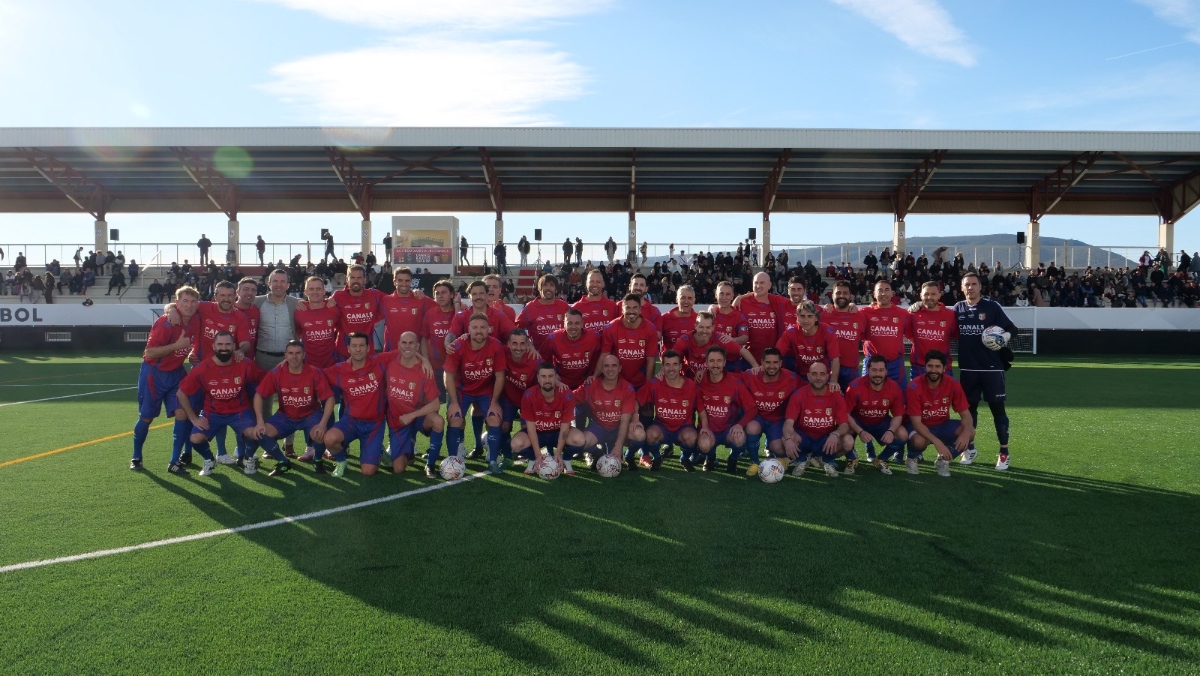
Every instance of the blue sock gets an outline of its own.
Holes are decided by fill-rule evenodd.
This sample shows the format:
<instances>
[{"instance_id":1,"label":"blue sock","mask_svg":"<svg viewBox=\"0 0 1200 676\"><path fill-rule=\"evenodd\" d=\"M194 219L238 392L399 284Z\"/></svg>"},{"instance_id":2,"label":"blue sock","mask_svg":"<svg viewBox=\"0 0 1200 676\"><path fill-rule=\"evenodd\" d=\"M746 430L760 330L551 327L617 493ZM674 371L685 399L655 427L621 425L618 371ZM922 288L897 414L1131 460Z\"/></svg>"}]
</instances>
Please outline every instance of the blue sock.
<instances>
[{"instance_id":1,"label":"blue sock","mask_svg":"<svg viewBox=\"0 0 1200 676\"><path fill-rule=\"evenodd\" d=\"M636 457L637 453L644 445L644 441L640 442L636 441L628 441L628 449L624 456L627 461L631 461Z\"/></svg>"},{"instance_id":2,"label":"blue sock","mask_svg":"<svg viewBox=\"0 0 1200 676\"><path fill-rule=\"evenodd\" d=\"M471 419L471 424L473 435L473 441L476 449L480 449L480 441L482 432L484 425L484 416L475 416L473 415Z\"/></svg>"},{"instance_id":3,"label":"blue sock","mask_svg":"<svg viewBox=\"0 0 1200 676\"><path fill-rule=\"evenodd\" d=\"M139 418L133 429L133 459L138 460L142 460L143 447L149 431L150 422Z\"/></svg>"},{"instance_id":4,"label":"blue sock","mask_svg":"<svg viewBox=\"0 0 1200 676\"><path fill-rule=\"evenodd\" d=\"M747 440L746 445L742 450L748 453L749 461L753 464L759 464L759 451L762 438L762 434L756 435L747 435ZM738 456L742 454L739 451Z\"/></svg>"},{"instance_id":5,"label":"blue sock","mask_svg":"<svg viewBox=\"0 0 1200 676\"><path fill-rule=\"evenodd\" d=\"M172 452L170 463L173 464L179 461L180 457L183 452L185 447L190 445L189 438L192 431L192 425L190 421L185 419L183 420L176 419L174 423Z\"/></svg>"},{"instance_id":6,"label":"blue sock","mask_svg":"<svg viewBox=\"0 0 1200 676\"><path fill-rule=\"evenodd\" d=\"M199 443L194 443L193 447L196 453L206 460L212 461L214 458L209 447L209 441L206 440Z\"/></svg>"},{"instance_id":7,"label":"blue sock","mask_svg":"<svg viewBox=\"0 0 1200 676\"><path fill-rule=\"evenodd\" d=\"M344 445L341 450L334 453L334 460L337 462L343 462L347 460L347 447Z\"/></svg>"},{"instance_id":8,"label":"blue sock","mask_svg":"<svg viewBox=\"0 0 1200 676\"><path fill-rule=\"evenodd\" d=\"M656 460L662 459L661 458L662 443L658 444L652 444L647 446L648 449L652 458Z\"/></svg>"},{"instance_id":9,"label":"blue sock","mask_svg":"<svg viewBox=\"0 0 1200 676\"><path fill-rule=\"evenodd\" d=\"M289 462L280 449L277 440L264 435L260 441L261 446L271 457L277 461L285 464Z\"/></svg>"},{"instance_id":10,"label":"blue sock","mask_svg":"<svg viewBox=\"0 0 1200 676\"><path fill-rule=\"evenodd\" d=\"M585 450L583 446L566 445L564 449L564 457L567 459L571 459L583 456Z\"/></svg>"},{"instance_id":11,"label":"blue sock","mask_svg":"<svg viewBox=\"0 0 1200 676\"><path fill-rule=\"evenodd\" d=\"M502 431L499 426L489 426L487 428L486 444L487 443L487 455L489 464L496 462L499 456Z\"/></svg>"},{"instance_id":12,"label":"blue sock","mask_svg":"<svg viewBox=\"0 0 1200 676\"><path fill-rule=\"evenodd\" d=\"M244 458L248 456L246 446L246 438L240 434L236 434L235 445L236 457Z\"/></svg>"},{"instance_id":13,"label":"blue sock","mask_svg":"<svg viewBox=\"0 0 1200 676\"><path fill-rule=\"evenodd\" d=\"M511 446L511 428L506 433L501 427L500 451L503 456L504 457L511 460L513 456Z\"/></svg>"},{"instance_id":14,"label":"blue sock","mask_svg":"<svg viewBox=\"0 0 1200 676\"><path fill-rule=\"evenodd\" d=\"M222 430L219 435L218 434L214 440L217 448L217 454L222 456L227 455L226 442L226 430Z\"/></svg>"},{"instance_id":15,"label":"blue sock","mask_svg":"<svg viewBox=\"0 0 1200 676\"><path fill-rule=\"evenodd\" d=\"M876 456L874 442L867 442L865 445L866 452L869 459L874 459Z\"/></svg>"},{"instance_id":16,"label":"blue sock","mask_svg":"<svg viewBox=\"0 0 1200 676\"><path fill-rule=\"evenodd\" d=\"M856 453L853 449L847 453L846 452L845 458L848 460L857 460L858 458Z\"/></svg>"},{"instance_id":17,"label":"blue sock","mask_svg":"<svg viewBox=\"0 0 1200 676\"><path fill-rule=\"evenodd\" d=\"M431 431L428 452L427 465L436 467L438 459L440 454L443 441L444 432Z\"/></svg>"},{"instance_id":18,"label":"blue sock","mask_svg":"<svg viewBox=\"0 0 1200 676\"><path fill-rule=\"evenodd\" d=\"M464 436L464 429L460 427L455 427L451 426L446 432L447 450L447 455L456 455L458 451L459 445L463 440Z\"/></svg>"}]
</instances>

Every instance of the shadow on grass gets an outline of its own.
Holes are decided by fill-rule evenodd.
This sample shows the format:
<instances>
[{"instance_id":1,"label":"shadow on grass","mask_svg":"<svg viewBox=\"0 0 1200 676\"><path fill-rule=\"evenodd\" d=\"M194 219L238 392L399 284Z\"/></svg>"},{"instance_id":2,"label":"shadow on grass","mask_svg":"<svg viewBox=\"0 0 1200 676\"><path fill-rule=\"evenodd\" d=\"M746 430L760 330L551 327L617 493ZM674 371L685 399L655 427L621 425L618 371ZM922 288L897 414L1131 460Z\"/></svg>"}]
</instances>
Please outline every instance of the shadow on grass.
<instances>
[{"instance_id":1,"label":"shadow on grass","mask_svg":"<svg viewBox=\"0 0 1200 676\"><path fill-rule=\"evenodd\" d=\"M848 624L862 650L931 649L982 665L1020 658L1024 649L1072 651L1090 641L1133 652L1168 669L1200 659L1195 616L1200 610L1200 586L1195 575L1200 495L1022 469L957 468L951 481L930 475L882 477L870 470L834 481L812 476L771 486L739 476L640 472L604 482L565 478L551 484L517 474L484 478L410 499L239 535L277 554L316 583L392 614L463 634L525 668L565 668L563 645L626 668L665 669L705 645L727 652L785 650L830 639L831 628L844 644ZM292 498L264 506L264 496L225 480L200 494L172 478L153 478L218 521L232 526L298 511ZM433 484L416 473L332 479L301 470L278 480L286 495L307 484L341 486L348 502ZM1092 649L1071 664L1102 664L1104 649ZM1054 666L1024 663L1034 671Z\"/></svg>"}]
</instances>

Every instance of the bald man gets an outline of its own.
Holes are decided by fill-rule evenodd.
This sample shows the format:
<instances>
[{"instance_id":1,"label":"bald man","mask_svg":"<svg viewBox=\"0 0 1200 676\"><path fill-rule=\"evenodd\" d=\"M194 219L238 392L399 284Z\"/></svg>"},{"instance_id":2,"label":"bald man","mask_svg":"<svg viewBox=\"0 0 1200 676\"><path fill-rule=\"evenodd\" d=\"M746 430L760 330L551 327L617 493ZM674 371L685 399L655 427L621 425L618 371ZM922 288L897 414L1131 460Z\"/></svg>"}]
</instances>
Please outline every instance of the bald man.
<instances>
[{"instance_id":1,"label":"bald man","mask_svg":"<svg viewBox=\"0 0 1200 676\"><path fill-rule=\"evenodd\" d=\"M753 279L753 292L741 296L734 301L734 307L740 310L746 321L748 328L749 342L747 347L754 358L761 363L763 352L767 347L774 347L791 321L795 310L789 298L770 293L772 283L769 275L765 272L758 272Z\"/></svg>"}]
</instances>

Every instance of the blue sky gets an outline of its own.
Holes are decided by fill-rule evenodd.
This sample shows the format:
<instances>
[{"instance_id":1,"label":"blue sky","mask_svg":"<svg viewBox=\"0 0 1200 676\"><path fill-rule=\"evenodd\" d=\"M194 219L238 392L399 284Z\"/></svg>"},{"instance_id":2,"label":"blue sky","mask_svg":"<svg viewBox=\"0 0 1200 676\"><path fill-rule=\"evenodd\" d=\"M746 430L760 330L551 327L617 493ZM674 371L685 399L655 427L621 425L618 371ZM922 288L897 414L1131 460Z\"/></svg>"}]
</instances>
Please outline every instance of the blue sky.
<instances>
[{"instance_id":1,"label":"blue sky","mask_svg":"<svg viewBox=\"0 0 1200 676\"><path fill-rule=\"evenodd\" d=\"M1200 121L1200 0L1121 0L1093 1L824 0L754 3L734 12L728 2L626 2L607 0L215 0L199 3L63 0L54 4L0 0L0 126L97 126L496 125L1198 130ZM889 238L890 216L778 215L774 220L774 241L800 244ZM1043 236L1081 238L1096 244L1150 246L1157 242L1155 218L1049 217L1042 222ZM201 231L222 232L222 215L109 217L125 241L194 241ZM666 242L684 224L692 241L723 241L727 231L756 225L757 215L640 215L640 238ZM331 228L342 242L356 239L356 214L318 216L242 214L243 237L262 233L269 241L303 241L296 229ZM624 215L509 215L505 219L513 238L542 226L550 242L585 232L623 233ZM90 219L84 215L0 215L0 246L17 244L14 229L33 227L39 241L90 242ZM914 217L908 220L908 236L1017 231L1025 226L1021 217ZM458 214L469 240L490 238L491 214ZM1200 249L1200 232L1191 215L1176 228L1176 248ZM374 215L380 233L391 214ZM169 237L160 231L167 219L173 226Z\"/></svg>"}]
</instances>

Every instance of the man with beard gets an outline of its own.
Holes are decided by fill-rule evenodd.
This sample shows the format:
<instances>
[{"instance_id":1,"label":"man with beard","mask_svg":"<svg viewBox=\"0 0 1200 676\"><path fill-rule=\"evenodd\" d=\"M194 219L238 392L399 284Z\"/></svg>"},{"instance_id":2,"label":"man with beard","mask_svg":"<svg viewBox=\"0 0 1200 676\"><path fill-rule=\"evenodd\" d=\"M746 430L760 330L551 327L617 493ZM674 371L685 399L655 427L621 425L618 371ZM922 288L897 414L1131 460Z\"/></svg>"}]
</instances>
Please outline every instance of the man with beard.
<instances>
[{"instance_id":1,"label":"man with beard","mask_svg":"<svg viewBox=\"0 0 1200 676\"><path fill-rule=\"evenodd\" d=\"M820 312L812 301L805 299L795 308L796 324L788 327L775 346L784 357L784 365L798 374L802 379L806 379L811 364L818 362L825 363L831 373L839 371L839 348L837 336L833 329L819 322ZM836 391L841 389L835 381L829 386Z\"/></svg>"},{"instance_id":2,"label":"man with beard","mask_svg":"<svg viewBox=\"0 0 1200 676\"><path fill-rule=\"evenodd\" d=\"M602 335L600 354L614 354L621 363L621 376L634 387L639 388L653 378L659 334L654 326L641 315L642 307L642 298L634 293L630 293L622 300L622 317L611 322ZM599 363L597 363L595 375L599 375Z\"/></svg>"},{"instance_id":3,"label":"man with beard","mask_svg":"<svg viewBox=\"0 0 1200 676\"><path fill-rule=\"evenodd\" d=\"M619 316L620 310L617 303L605 295L605 283L603 274L598 270L591 270L586 277L587 294L571 306L580 311L583 319L583 329L599 336L607 326Z\"/></svg>"},{"instance_id":4,"label":"man with beard","mask_svg":"<svg viewBox=\"0 0 1200 676\"><path fill-rule=\"evenodd\" d=\"M396 352L371 354L369 335L355 331L347 338L350 358L323 371L331 386L340 392L347 411L324 435L325 443L335 462L334 477L343 477L347 467L347 446L355 440L360 441L360 468L364 476L374 475L382 459L385 415L386 411L386 395L383 391L386 363L394 359ZM322 457L316 457L317 473L324 472Z\"/></svg>"},{"instance_id":5,"label":"man with beard","mask_svg":"<svg viewBox=\"0 0 1200 676\"><path fill-rule=\"evenodd\" d=\"M176 290L175 308L180 319L173 325L166 314L159 316L151 327L143 354L143 360L138 380L138 397L139 418L133 429L133 449L130 470L142 470L143 448L151 423L165 406L167 415L175 418L172 453L168 468L170 473L183 474L187 471L178 461L191 432L191 425L178 400L179 385L186 375L183 365L199 332L199 320L196 314L200 295L194 288L186 286Z\"/></svg>"},{"instance_id":6,"label":"man with beard","mask_svg":"<svg viewBox=\"0 0 1200 676\"><path fill-rule=\"evenodd\" d=\"M638 295L641 299L641 310L640 314L643 320L647 321L656 331L661 333L662 329L661 320L662 314L658 309L651 301L648 295L648 284L645 275L641 273L636 273L630 279L630 293Z\"/></svg>"},{"instance_id":7,"label":"man with beard","mask_svg":"<svg viewBox=\"0 0 1200 676\"><path fill-rule=\"evenodd\" d=\"M885 475L893 474L888 465L889 460L903 449L908 439L907 431L902 425L905 408L903 391L887 375L886 359L881 355L874 355L868 359L867 375L854 380L845 391L846 404L849 414L850 444L855 436L863 441L866 446L869 460ZM876 441L884 447L879 457L873 457L873 445Z\"/></svg>"},{"instance_id":8,"label":"man with beard","mask_svg":"<svg viewBox=\"0 0 1200 676\"><path fill-rule=\"evenodd\" d=\"M907 409L911 430L908 446L909 450L905 465L909 474L919 474L918 457L931 443L939 454L935 464L939 476L950 477L950 460L966 451L974 433L973 419L967 397L958 382L944 374L946 355L936 350L926 354L926 371L923 377L913 380L906 390ZM959 413L960 420L956 421L951 418L951 411Z\"/></svg>"},{"instance_id":9,"label":"man with beard","mask_svg":"<svg viewBox=\"0 0 1200 676\"><path fill-rule=\"evenodd\" d=\"M695 382L682 376L682 359L679 353L669 350L662 354L662 379L650 379L638 392L639 403L653 410L652 422L646 426L646 444L651 454L642 456L641 465L655 471L660 470L662 460L661 449L664 444L679 444L682 462L687 463L696 452L698 437L696 421L698 415L701 428L707 427L706 413L699 405L699 392ZM626 455L628 466L633 467L633 451Z\"/></svg>"},{"instance_id":10,"label":"man with beard","mask_svg":"<svg viewBox=\"0 0 1200 676\"><path fill-rule=\"evenodd\" d=\"M827 476L835 479L838 475L835 459L844 453L851 462L857 460L853 450L847 451L841 439L849 430L845 400L841 394L829 389L829 370L823 362L815 362L810 366L807 385L803 386L792 395L787 405L783 432L785 457L781 461L794 461L793 476L802 476L811 458L821 457Z\"/></svg>"},{"instance_id":11,"label":"man with beard","mask_svg":"<svg viewBox=\"0 0 1200 676\"><path fill-rule=\"evenodd\" d=\"M504 302L503 293L503 283L501 277L495 274L489 274L481 279L485 284L489 306L504 313L508 318L515 326L517 315L514 309Z\"/></svg>"},{"instance_id":12,"label":"man with beard","mask_svg":"<svg viewBox=\"0 0 1200 676\"><path fill-rule=\"evenodd\" d=\"M833 301L832 307L826 307L822 317L823 323L832 329L837 337L839 365L836 382L843 391L858 375L858 367L859 341L862 333L863 319L851 302L852 296L849 283L840 279L835 285L832 295Z\"/></svg>"},{"instance_id":13,"label":"man with beard","mask_svg":"<svg viewBox=\"0 0 1200 676\"><path fill-rule=\"evenodd\" d=\"M575 308L569 308L566 313L563 328L558 329L545 340L541 351L543 358L554 364L563 384L574 390L583 385L585 380L596 371L595 363L600 351L601 338L597 334L584 330L583 314Z\"/></svg>"},{"instance_id":14,"label":"man with beard","mask_svg":"<svg viewBox=\"0 0 1200 676\"><path fill-rule=\"evenodd\" d=\"M707 349L707 370L704 377L699 380L700 409L705 413L698 436L698 448L700 455L704 457L703 471L712 471L716 468L717 446L724 445L730 449L726 469L729 474L735 473L740 455L745 452L748 438L758 438L763 430L754 420L758 412L754 400L737 374L725 373L726 353L724 347L713 345ZM691 471L698 457L689 463L681 457L685 470Z\"/></svg>"},{"instance_id":15,"label":"man with beard","mask_svg":"<svg viewBox=\"0 0 1200 676\"><path fill-rule=\"evenodd\" d=\"M517 326L526 330L534 348L540 353L547 338L562 326L569 305L557 297L558 281L553 275L544 275L537 281L538 297L526 304L517 319Z\"/></svg>"},{"instance_id":16,"label":"man with beard","mask_svg":"<svg viewBox=\"0 0 1200 676\"><path fill-rule=\"evenodd\" d=\"M754 421L767 439L767 451L770 456L784 456L783 431L787 402L796 389L804 384L794 373L783 368L781 352L775 347L764 349L762 368L743 374L743 382L752 395L758 413ZM758 434L747 434L747 448L750 461L747 476L757 476L759 469L758 451L761 438Z\"/></svg>"},{"instance_id":17,"label":"man with beard","mask_svg":"<svg viewBox=\"0 0 1200 676\"><path fill-rule=\"evenodd\" d=\"M578 408L586 408L591 421L585 430L585 448L590 449L598 445L604 446L607 453L622 461L622 451L627 444L631 456L643 447L645 440L645 430L641 422L636 419L637 410L636 393L633 387L620 376L620 363L616 356L607 353L600 358L600 377L575 389L574 394ZM630 469L636 469L636 465L630 462Z\"/></svg>"},{"instance_id":18,"label":"man with beard","mask_svg":"<svg viewBox=\"0 0 1200 676\"><path fill-rule=\"evenodd\" d=\"M863 356L862 372L866 374L868 357L878 354L884 356L887 361L888 376L903 388L907 380L904 367L904 337L908 331L909 312L892 304L894 294L890 283L885 280L878 280L874 288L875 304L860 311L863 324Z\"/></svg>"},{"instance_id":19,"label":"man with beard","mask_svg":"<svg viewBox=\"0 0 1200 676\"><path fill-rule=\"evenodd\" d=\"M527 332L522 328L517 327L510 333L507 345L506 366L502 396L500 400L502 414L501 419L501 450L504 460L500 461L502 468L508 465L512 457L511 439L513 424L519 417L521 402L525 392L536 384L538 368L542 364L534 358ZM469 457L480 457L478 446Z\"/></svg>"},{"instance_id":20,"label":"man with beard","mask_svg":"<svg viewBox=\"0 0 1200 676\"><path fill-rule=\"evenodd\" d=\"M563 474L574 475L571 458L582 454L585 438L583 432L571 426L575 405L574 396L570 390L559 386L557 374L552 364L544 363L537 369L537 387L528 389L523 396L520 405L523 431L513 437L512 446L514 454L530 458L525 474L535 474L548 455L562 463Z\"/></svg>"},{"instance_id":21,"label":"man with beard","mask_svg":"<svg viewBox=\"0 0 1200 676\"><path fill-rule=\"evenodd\" d=\"M313 440L315 452L324 452L323 440L334 410L333 392L321 370L305 363L305 351L301 341L293 340L286 345L284 361L266 373L256 390L252 401L257 423L247 434L249 438L259 441L269 455L274 455L278 448L276 440L300 431ZM264 416L265 402L272 394L278 394L280 402L279 410L267 420ZM269 475L274 476L290 470L290 464L280 464Z\"/></svg>"},{"instance_id":22,"label":"man with beard","mask_svg":"<svg viewBox=\"0 0 1200 676\"><path fill-rule=\"evenodd\" d=\"M413 290L412 283L413 279L412 272L408 267L398 267L393 272L394 293L382 297L382 313L385 324L384 335L385 350L397 350L401 336L408 331L419 335L423 316L432 309L434 302L426 296L417 297Z\"/></svg>"},{"instance_id":23,"label":"man with beard","mask_svg":"<svg viewBox=\"0 0 1200 676\"><path fill-rule=\"evenodd\" d=\"M708 350L714 345L720 346L729 354L739 354L742 361L756 368L759 364L746 348L724 334L715 333L715 317L712 312L702 311L697 313L693 331L679 337L670 348L681 355L683 359L685 376L691 377L707 369L707 360Z\"/></svg>"},{"instance_id":24,"label":"man with beard","mask_svg":"<svg viewBox=\"0 0 1200 676\"><path fill-rule=\"evenodd\" d=\"M926 353L932 350L938 350L947 356L945 373L952 376L952 364L951 341L958 338L958 325L954 310L946 307L940 303L942 294L937 282L930 281L923 284L920 291L920 302L909 307L911 315L906 335L912 344L910 359L910 378L918 378L925 373L924 361Z\"/></svg>"},{"instance_id":25,"label":"man with beard","mask_svg":"<svg viewBox=\"0 0 1200 676\"><path fill-rule=\"evenodd\" d=\"M430 438L425 475L433 478L445 428L445 422L440 415L440 392L434 377L425 372L419 350L418 334L407 330L399 336L397 357L384 364L387 392L387 418L389 433L389 450L393 473L402 474L415 456L415 444L418 433Z\"/></svg>"}]
</instances>

